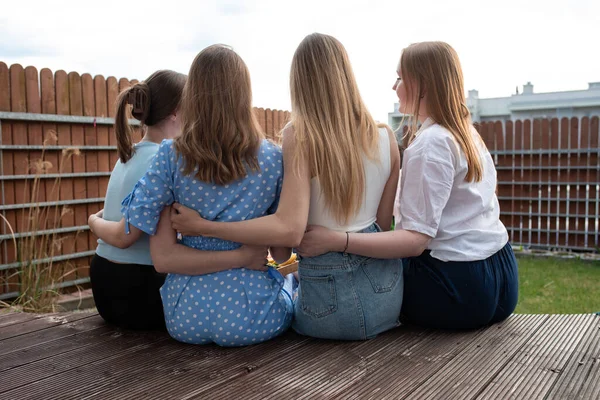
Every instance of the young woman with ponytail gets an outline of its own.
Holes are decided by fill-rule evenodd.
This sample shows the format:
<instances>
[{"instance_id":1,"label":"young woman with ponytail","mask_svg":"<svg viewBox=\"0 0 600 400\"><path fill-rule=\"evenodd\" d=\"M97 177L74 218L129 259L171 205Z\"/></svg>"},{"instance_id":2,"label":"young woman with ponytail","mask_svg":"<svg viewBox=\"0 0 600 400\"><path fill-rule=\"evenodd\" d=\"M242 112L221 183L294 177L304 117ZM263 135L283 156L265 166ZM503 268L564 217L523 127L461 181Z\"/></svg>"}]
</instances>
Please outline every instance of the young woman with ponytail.
<instances>
[{"instance_id":1,"label":"young woman with ponytail","mask_svg":"<svg viewBox=\"0 0 600 400\"><path fill-rule=\"evenodd\" d=\"M147 170L163 139L174 138L180 132L180 118L178 109L186 79L185 75L170 70L161 70L154 73L147 79L124 90L118 97L115 127L119 159L113 169L107 189L104 207L99 213L90 215L88 222L91 229L99 238L97 249L90 266L90 275L94 299L99 314L109 323L132 329L164 329L165 324L159 290L166 277L155 270L151 259L148 236L141 231L132 227L129 233L125 234L125 224L120 212L121 202ZM142 140L136 144L132 144L132 129L128 122L129 114L140 122L144 133Z\"/></svg>"}]
</instances>

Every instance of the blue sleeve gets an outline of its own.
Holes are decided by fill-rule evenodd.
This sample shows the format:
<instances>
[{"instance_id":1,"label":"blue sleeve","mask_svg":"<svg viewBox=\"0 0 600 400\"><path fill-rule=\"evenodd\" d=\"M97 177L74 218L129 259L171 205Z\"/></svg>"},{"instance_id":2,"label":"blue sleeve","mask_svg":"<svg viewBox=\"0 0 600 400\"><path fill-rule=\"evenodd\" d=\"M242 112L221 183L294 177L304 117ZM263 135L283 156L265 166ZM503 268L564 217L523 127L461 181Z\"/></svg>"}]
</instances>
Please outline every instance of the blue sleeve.
<instances>
[{"instance_id":1,"label":"blue sleeve","mask_svg":"<svg viewBox=\"0 0 600 400\"><path fill-rule=\"evenodd\" d=\"M160 214L164 207L174 202L173 185L173 175L172 171L176 168L174 153L172 147L172 141L165 140L161 144L148 169L145 174L136 184L133 190L122 202L121 212L125 218L126 226L126 233L129 233L129 224L130 224L150 235L154 235L158 223Z\"/></svg>"}]
</instances>

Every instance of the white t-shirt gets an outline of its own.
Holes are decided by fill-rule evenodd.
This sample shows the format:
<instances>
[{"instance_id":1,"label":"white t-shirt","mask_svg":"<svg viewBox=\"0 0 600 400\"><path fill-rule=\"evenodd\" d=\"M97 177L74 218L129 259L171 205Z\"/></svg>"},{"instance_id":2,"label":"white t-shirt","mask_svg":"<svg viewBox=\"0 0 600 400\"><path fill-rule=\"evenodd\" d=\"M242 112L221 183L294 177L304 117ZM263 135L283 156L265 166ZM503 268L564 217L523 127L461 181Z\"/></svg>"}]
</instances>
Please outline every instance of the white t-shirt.
<instances>
[{"instance_id":1,"label":"white t-shirt","mask_svg":"<svg viewBox=\"0 0 600 400\"><path fill-rule=\"evenodd\" d=\"M481 182L466 182L467 164L466 158L453 136L448 130L428 119L423 124L412 142L404 152L400 197L400 229L416 231L427 235L433 238L428 247L431 251L431 256L443 261L472 261L485 259L499 251L508 241L508 233L499 218L499 203L495 192L497 183L496 172L493 159L473 126L472 131L479 145L483 169L483 176Z\"/></svg>"},{"instance_id":2,"label":"white t-shirt","mask_svg":"<svg viewBox=\"0 0 600 400\"><path fill-rule=\"evenodd\" d=\"M320 225L336 231L347 232L356 232L364 229L376 222L377 214L383 191L391 173L391 169L390 140L388 132L385 128L379 128L379 160L372 160L363 154L363 161L365 181L365 188L363 196L363 201L358 213L349 220L347 224L343 225L339 224L326 206L318 177L311 179L311 188L308 224Z\"/></svg>"}]
</instances>

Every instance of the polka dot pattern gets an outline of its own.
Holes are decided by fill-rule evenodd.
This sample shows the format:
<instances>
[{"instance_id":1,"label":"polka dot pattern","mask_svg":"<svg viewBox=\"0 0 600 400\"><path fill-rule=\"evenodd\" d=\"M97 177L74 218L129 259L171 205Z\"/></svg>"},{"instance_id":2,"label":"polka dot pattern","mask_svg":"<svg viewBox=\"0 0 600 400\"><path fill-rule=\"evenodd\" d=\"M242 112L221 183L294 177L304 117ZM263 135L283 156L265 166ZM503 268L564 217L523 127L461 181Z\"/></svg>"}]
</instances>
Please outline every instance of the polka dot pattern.
<instances>
[{"instance_id":1,"label":"polka dot pattern","mask_svg":"<svg viewBox=\"0 0 600 400\"><path fill-rule=\"evenodd\" d=\"M204 344L213 342L223 346L241 346L263 342L280 334L290 326L293 313L293 306L289 297L283 290L283 278L274 268L266 272L260 272L239 268L216 273L196 276L169 274L161 290L163 305L168 332L175 339L185 343ZM217 185L200 181L194 176L184 176L182 159L175 154L172 140L165 140L161 145L148 171L122 203L122 212L128 223L149 234L155 233L160 213L165 206L178 202L197 211L205 219L217 221L238 221L255 218L274 213L277 207L283 178L283 169L281 149L266 140L262 143L259 152L260 171L251 172L244 178L226 185ZM198 236L181 238L181 244L201 250L232 250L239 247L238 243Z\"/></svg>"}]
</instances>

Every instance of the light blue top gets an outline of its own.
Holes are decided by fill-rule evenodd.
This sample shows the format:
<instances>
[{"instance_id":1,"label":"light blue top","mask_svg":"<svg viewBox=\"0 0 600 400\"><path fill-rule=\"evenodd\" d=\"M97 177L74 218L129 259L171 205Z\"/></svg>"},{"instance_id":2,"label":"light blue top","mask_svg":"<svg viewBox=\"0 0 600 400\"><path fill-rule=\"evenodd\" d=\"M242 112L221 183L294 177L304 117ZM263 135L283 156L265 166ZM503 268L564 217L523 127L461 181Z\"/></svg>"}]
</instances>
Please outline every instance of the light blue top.
<instances>
[{"instance_id":1,"label":"light blue top","mask_svg":"<svg viewBox=\"0 0 600 400\"><path fill-rule=\"evenodd\" d=\"M121 202L134 188L136 184L144 175L148 169L160 145L152 142L141 142L134 145L135 151L132 158L124 164L118 160L111 174L107 189L105 201L103 219L110 221L120 221L123 217L121 213ZM153 265L150 255L149 238L147 234L143 233L140 239L127 249L120 249L110 245L99 239L96 253L100 256L109 260L124 263L129 263L145 265Z\"/></svg>"}]
</instances>

